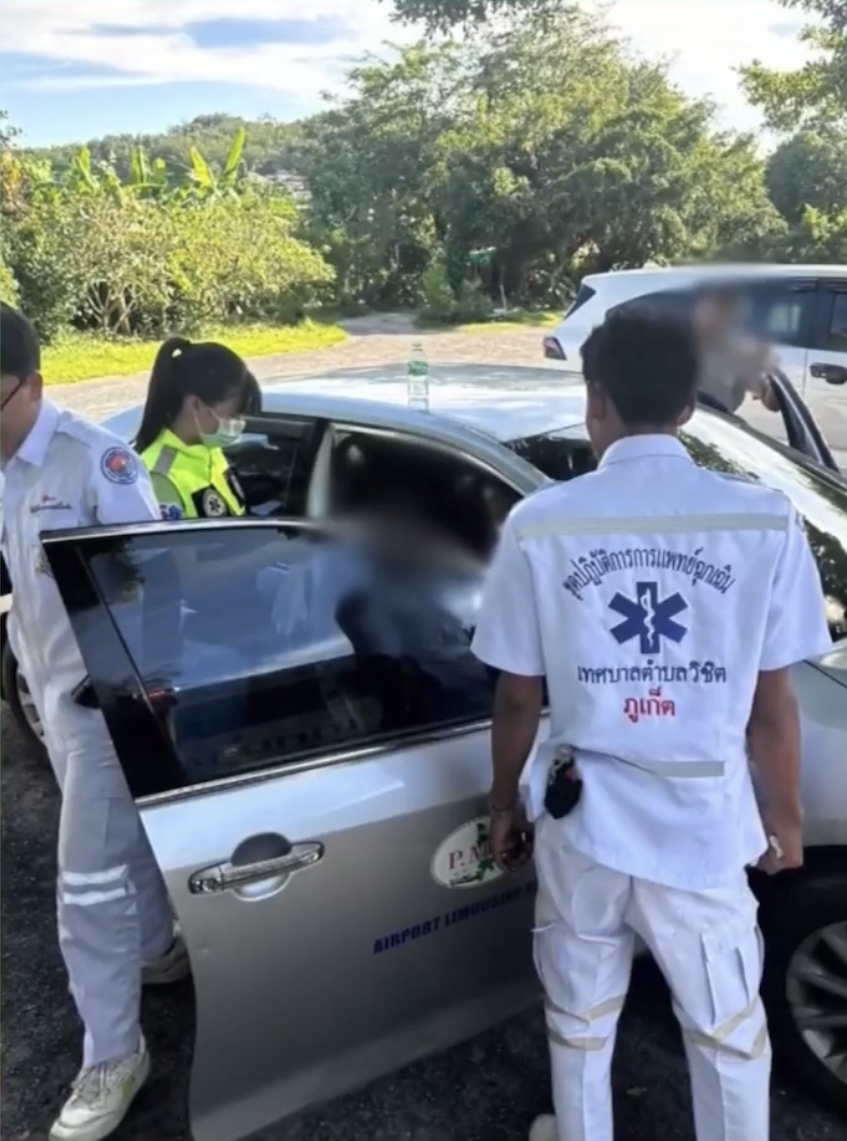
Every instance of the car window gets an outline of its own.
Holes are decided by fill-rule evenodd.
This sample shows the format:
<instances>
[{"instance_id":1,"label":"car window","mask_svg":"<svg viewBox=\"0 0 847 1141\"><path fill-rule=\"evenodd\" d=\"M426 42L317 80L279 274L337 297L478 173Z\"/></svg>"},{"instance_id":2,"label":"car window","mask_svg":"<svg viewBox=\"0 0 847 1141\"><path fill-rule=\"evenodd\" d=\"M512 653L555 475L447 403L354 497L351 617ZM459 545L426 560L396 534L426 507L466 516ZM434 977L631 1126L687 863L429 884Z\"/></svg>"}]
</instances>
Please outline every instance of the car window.
<instances>
[{"instance_id":1,"label":"car window","mask_svg":"<svg viewBox=\"0 0 847 1141\"><path fill-rule=\"evenodd\" d=\"M847 637L847 490L835 479L809 465L798 464L780 450L754 435L717 416L697 414L680 437L697 463L712 470L750 477L786 494L801 517L821 574L831 632L835 640Z\"/></svg>"},{"instance_id":2,"label":"car window","mask_svg":"<svg viewBox=\"0 0 847 1141\"><path fill-rule=\"evenodd\" d=\"M760 338L789 346L806 347L806 332L816 294L812 290L775 285L752 287L744 298L743 324L747 332Z\"/></svg>"},{"instance_id":3,"label":"car window","mask_svg":"<svg viewBox=\"0 0 847 1141\"><path fill-rule=\"evenodd\" d=\"M583 282L580 286L574 299L564 313L563 320L572 316L584 305L596 295L596 290Z\"/></svg>"},{"instance_id":4,"label":"car window","mask_svg":"<svg viewBox=\"0 0 847 1141\"><path fill-rule=\"evenodd\" d=\"M255 515L296 518L305 517L311 478L322 431L319 425L312 423L291 424L286 431L271 432L267 435L249 434L236 444L226 449L226 456L236 473L250 512Z\"/></svg>"},{"instance_id":5,"label":"car window","mask_svg":"<svg viewBox=\"0 0 847 1141\"><path fill-rule=\"evenodd\" d=\"M564 481L593 470L597 466L588 441L573 438L573 429L563 429L508 442L508 447L550 479L558 481Z\"/></svg>"},{"instance_id":6,"label":"car window","mask_svg":"<svg viewBox=\"0 0 847 1141\"><path fill-rule=\"evenodd\" d=\"M492 674L469 653L479 596L480 576L407 564L397 566L363 545L317 538L312 533L244 523L224 529L188 529L171 535L165 548L161 531L125 538L87 556L92 575L177 755L179 775L165 785L203 783L279 764L399 740L421 732L471 723L490 716L493 686ZM171 771L173 757L161 761Z\"/></svg>"},{"instance_id":7,"label":"car window","mask_svg":"<svg viewBox=\"0 0 847 1141\"><path fill-rule=\"evenodd\" d=\"M831 294L832 300L832 308L825 336L826 338L824 348L830 351L847 353L847 290Z\"/></svg>"},{"instance_id":8,"label":"car window","mask_svg":"<svg viewBox=\"0 0 847 1141\"><path fill-rule=\"evenodd\" d=\"M686 287L677 288L648 293L626 301L610 309L610 313L628 309L643 309L648 308L656 312L675 315L681 317L691 316L697 295L693 289Z\"/></svg>"}]
</instances>

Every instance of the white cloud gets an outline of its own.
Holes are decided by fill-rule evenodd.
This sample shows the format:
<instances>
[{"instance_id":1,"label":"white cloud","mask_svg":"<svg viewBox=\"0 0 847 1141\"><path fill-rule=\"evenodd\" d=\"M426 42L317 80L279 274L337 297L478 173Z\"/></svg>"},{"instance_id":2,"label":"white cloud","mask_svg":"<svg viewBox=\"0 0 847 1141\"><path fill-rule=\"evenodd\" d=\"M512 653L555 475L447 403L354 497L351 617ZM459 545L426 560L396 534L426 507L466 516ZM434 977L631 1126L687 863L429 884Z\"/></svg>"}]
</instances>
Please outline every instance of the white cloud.
<instances>
[{"instance_id":1,"label":"white cloud","mask_svg":"<svg viewBox=\"0 0 847 1141\"><path fill-rule=\"evenodd\" d=\"M385 40L403 40L415 35L410 29L400 29L390 21L390 6L366 0L254 0L65 0L0 0L0 51L12 55L23 54L53 62L57 66L18 82L32 89L63 91L86 87L183 82L213 82L244 85L286 92L300 99L315 97L327 86L336 86L346 65L364 51L377 48ZM252 44L230 48L197 46L185 29L191 24L224 18L244 20L295 20L302 22L330 19L337 23L339 36L326 42ZM131 35L112 35L102 27L126 29ZM97 73L100 68L113 69L115 74L102 80ZM73 72L63 74L62 65L75 64Z\"/></svg>"},{"instance_id":2,"label":"white cloud","mask_svg":"<svg viewBox=\"0 0 847 1141\"><path fill-rule=\"evenodd\" d=\"M786 34L786 26L798 15L773 0L618 0L611 9L611 20L628 37L639 52L652 56L663 55L673 58L673 77L690 95L710 95L721 105L725 121L741 127L756 126L758 114L746 103L738 82L737 68L757 58L771 68L788 70L801 66L809 57L808 50L794 35Z\"/></svg>"},{"instance_id":3,"label":"white cloud","mask_svg":"<svg viewBox=\"0 0 847 1141\"><path fill-rule=\"evenodd\" d=\"M373 0L0 0L0 52L41 58L50 66L15 81L32 89L63 91L72 89L191 82L239 84L282 92L302 106L314 106L322 90L339 88L346 65L365 50L378 50L384 40L400 41L414 37L415 30L396 25L390 20L391 5ZM617 0L610 17L642 54L673 57L673 74L682 87L693 94L710 94L724 107L725 121L744 126L756 124L757 114L746 105L734 69L756 56L777 69L795 67L806 58L806 50L785 29L791 14L774 0ZM198 47L185 29L192 23L237 16L239 20L337 20L339 35L328 42L309 44L269 43L231 47ZM97 26L124 28L134 33L126 36L110 35ZM105 80L97 73L102 67L115 70Z\"/></svg>"}]
</instances>

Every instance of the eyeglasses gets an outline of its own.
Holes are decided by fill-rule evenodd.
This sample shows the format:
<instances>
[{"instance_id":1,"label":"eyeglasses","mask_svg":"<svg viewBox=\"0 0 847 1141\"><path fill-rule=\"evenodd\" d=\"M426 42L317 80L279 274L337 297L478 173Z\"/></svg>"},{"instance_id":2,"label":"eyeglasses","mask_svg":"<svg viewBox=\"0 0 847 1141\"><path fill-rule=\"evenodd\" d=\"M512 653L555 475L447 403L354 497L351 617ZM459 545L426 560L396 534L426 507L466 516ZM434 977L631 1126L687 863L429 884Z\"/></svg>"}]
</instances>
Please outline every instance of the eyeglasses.
<instances>
[{"instance_id":1,"label":"eyeglasses","mask_svg":"<svg viewBox=\"0 0 847 1141\"><path fill-rule=\"evenodd\" d=\"M0 402L0 412L4 409L13 397L24 387L24 381L19 381L15 388Z\"/></svg>"}]
</instances>

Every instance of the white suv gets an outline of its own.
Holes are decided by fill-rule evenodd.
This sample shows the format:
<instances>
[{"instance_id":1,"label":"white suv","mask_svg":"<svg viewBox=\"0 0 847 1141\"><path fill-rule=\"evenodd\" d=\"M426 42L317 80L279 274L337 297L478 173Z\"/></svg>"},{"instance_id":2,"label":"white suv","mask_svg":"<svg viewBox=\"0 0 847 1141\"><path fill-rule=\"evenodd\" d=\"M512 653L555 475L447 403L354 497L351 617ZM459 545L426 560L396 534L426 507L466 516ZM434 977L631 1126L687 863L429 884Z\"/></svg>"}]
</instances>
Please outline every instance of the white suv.
<instances>
[{"instance_id":1,"label":"white suv","mask_svg":"<svg viewBox=\"0 0 847 1141\"><path fill-rule=\"evenodd\" d=\"M729 283L743 287L747 302L746 322L749 330L779 345L779 365L800 393L807 395L826 384L847 384L847 266L778 265L642 268L587 276L561 322L543 342L544 356L581 369L580 349L593 328L600 323L608 312L622 304L643 298L684 311L699 287Z\"/></svg>"}]
</instances>

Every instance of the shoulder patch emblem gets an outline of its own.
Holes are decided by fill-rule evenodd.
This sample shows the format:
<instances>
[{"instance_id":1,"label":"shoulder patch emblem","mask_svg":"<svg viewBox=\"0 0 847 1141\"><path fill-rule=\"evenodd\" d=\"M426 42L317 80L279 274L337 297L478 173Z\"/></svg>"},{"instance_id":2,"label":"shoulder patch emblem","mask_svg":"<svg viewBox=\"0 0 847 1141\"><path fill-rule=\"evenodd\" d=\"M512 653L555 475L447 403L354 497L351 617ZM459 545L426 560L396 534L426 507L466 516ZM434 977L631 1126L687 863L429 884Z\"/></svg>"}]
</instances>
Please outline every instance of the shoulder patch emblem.
<instances>
[{"instance_id":1,"label":"shoulder patch emblem","mask_svg":"<svg viewBox=\"0 0 847 1141\"><path fill-rule=\"evenodd\" d=\"M104 476L111 482L121 485L132 485L138 480L138 461L136 456L126 448L119 446L112 446L106 450L101 459L101 470Z\"/></svg>"},{"instance_id":2,"label":"shoulder patch emblem","mask_svg":"<svg viewBox=\"0 0 847 1141\"><path fill-rule=\"evenodd\" d=\"M205 515L209 517L221 517L228 513L227 507L223 499L214 488L208 488L203 492L202 499L202 508Z\"/></svg>"},{"instance_id":3,"label":"shoulder patch emblem","mask_svg":"<svg viewBox=\"0 0 847 1141\"><path fill-rule=\"evenodd\" d=\"M167 521L175 521L183 518L183 511L180 505L173 503L162 503L160 506L162 520Z\"/></svg>"}]
</instances>

